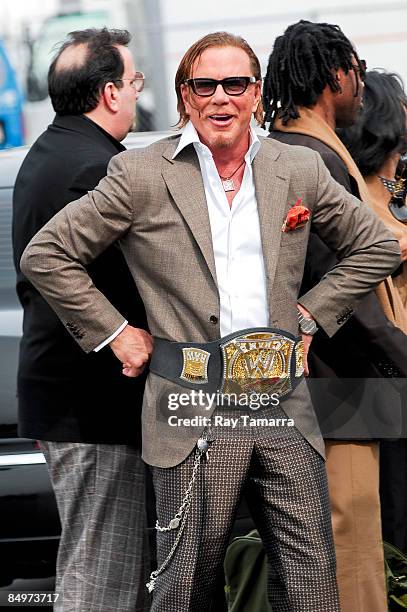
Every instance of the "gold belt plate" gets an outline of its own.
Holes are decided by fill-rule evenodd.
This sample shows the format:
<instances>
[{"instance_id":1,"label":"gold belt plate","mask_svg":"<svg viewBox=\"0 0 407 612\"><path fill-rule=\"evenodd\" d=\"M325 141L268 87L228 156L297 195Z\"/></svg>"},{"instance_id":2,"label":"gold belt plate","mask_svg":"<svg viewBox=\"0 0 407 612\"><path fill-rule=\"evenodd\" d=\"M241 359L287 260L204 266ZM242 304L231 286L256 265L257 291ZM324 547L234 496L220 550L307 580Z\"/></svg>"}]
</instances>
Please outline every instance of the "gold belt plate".
<instances>
[{"instance_id":1,"label":"gold belt plate","mask_svg":"<svg viewBox=\"0 0 407 612\"><path fill-rule=\"evenodd\" d=\"M207 383L208 381L208 365L210 356L210 353L200 348L188 347L182 349L183 353L183 366L180 378L190 383L198 384Z\"/></svg>"},{"instance_id":2,"label":"gold belt plate","mask_svg":"<svg viewBox=\"0 0 407 612\"><path fill-rule=\"evenodd\" d=\"M221 345L223 357L223 374L222 393L273 393L282 396L291 391L290 370L291 358L295 345L295 341L282 335L272 332L255 332L238 336ZM301 354L299 350L296 355L297 359L296 375L301 369Z\"/></svg>"}]
</instances>

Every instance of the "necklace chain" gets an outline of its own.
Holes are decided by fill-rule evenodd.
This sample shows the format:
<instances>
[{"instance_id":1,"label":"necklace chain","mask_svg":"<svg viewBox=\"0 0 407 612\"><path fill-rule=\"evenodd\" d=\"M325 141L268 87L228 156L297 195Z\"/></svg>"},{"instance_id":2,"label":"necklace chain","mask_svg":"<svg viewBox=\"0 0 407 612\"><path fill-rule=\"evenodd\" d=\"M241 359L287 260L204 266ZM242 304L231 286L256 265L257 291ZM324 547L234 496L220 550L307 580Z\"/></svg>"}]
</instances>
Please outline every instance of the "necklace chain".
<instances>
[{"instance_id":1,"label":"necklace chain","mask_svg":"<svg viewBox=\"0 0 407 612\"><path fill-rule=\"evenodd\" d=\"M243 165L244 164L246 160L244 158L243 160L235 170L228 177L224 177L219 174L219 176L222 182L222 186L223 186L225 192L231 191L235 191L235 187L234 182L232 179L233 177Z\"/></svg>"},{"instance_id":2,"label":"necklace chain","mask_svg":"<svg viewBox=\"0 0 407 612\"><path fill-rule=\"evenodd\" d=\"M379 175L378 176L378 177L386 189L392 194L394 193L396 186L397 182L396 179L387 179Z\"/></svg>"}]
</instances>

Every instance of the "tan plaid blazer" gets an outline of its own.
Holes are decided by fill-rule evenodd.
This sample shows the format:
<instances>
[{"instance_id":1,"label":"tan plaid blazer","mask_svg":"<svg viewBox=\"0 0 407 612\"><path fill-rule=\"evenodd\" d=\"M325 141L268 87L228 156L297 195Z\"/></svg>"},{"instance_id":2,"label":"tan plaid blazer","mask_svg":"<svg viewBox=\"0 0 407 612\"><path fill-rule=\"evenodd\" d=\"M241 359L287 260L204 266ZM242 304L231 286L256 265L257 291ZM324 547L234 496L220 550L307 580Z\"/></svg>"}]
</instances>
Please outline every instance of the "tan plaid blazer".
<instances>
[{"instance_id":1,"label":"tan plaid blazer","mask_svg":"<svg viewBox=\"0 0 407 612\"><path fill-rule=\"evenodd\" d=\"M111 243L118 239L146 307L152 335L176 341L210 341L219 337L219 300L209 218L199 163L192 144L172 160L179 138L178 134L143 149L123 152L112 159L106 176L92 192L65 207L31 241L22 258L21 269L44 296L85 351L91 351L121 325L124 319L92 284L83 266L89 263ZM269 324L298 335L297 304L311 222L324 241L338 253L340 262L321 282L299 300L312 314L328 335L333 335L352 313L362 297L400 264L398 243L371 210L348 193L332 179L318 154L306 148L290 146L261 137L261 147L253 162L254 177L268 289ZM168 467L178 464L190 453L203 427L174 427L169 425L166 410L166 393L187 391L151 373L147 382L143 405L143 450L145 460L152 465ZM281 406L311 444L323 455L323 443L304 381ZM311 221L302 228L286 233L281 230L288 211L300 197L311 212ZM184 407L177 410L177 416L211 415L204 409Z\"/></svg>"}]
</instances>

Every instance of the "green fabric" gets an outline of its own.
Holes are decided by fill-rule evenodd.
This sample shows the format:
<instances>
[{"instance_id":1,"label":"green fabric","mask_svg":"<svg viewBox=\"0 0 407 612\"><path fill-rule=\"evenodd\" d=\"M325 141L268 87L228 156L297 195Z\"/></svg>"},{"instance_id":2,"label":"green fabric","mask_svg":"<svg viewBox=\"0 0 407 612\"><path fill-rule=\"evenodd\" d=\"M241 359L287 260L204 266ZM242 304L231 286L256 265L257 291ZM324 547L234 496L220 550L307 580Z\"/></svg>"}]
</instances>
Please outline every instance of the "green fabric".
<instances>
[{"instance_id":1,"label":"green fabric","mask_svg":"<svg viewBox=\"0 0 407 612\"><path fill-rule=\"evenodd\" d=\"M226 553L224 564L226 582L225 591L229 612L272 612L267 596L267 568L265 551L258 532L254 530L245 536L235 538L229 546Z\"/></svg>"},{"instance_id":2,"label":"green fabric","mask_svg":"<svg viewBox=\"0 0 407 612\"><path fill-rule=\"evenodd\" d=\"M389 609L396 612L407 608L407 556L394 545L384 542L385 567L386 575Z\"/></svg>"},{"instance_id":3,"label":"green fabric","mask_svg":"<svg viewBox=\"0 0 407 612\"><path fill-rule=\"evenodd\" d=\"M255 529L245 536L235 538L229 546L226 553L224 564L226 583L225 589L229 612L271 612L271 606L268 601L267 594L267 568L265 551L258 533ZM384 542L384 551L389 610L393 612L400 612L407 609L407 556L394 545Z\"/></svg>"}]
</instances>

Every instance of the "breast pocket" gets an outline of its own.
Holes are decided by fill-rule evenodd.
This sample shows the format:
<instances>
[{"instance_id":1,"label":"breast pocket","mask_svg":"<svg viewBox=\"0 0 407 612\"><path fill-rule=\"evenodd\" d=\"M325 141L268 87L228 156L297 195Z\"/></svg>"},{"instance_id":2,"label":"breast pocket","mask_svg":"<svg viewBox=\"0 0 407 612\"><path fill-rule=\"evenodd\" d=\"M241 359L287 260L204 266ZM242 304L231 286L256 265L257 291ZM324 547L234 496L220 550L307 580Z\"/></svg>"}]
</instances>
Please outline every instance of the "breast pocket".
<instances>
[{"instance_id":1,"label":"breast pocket","mask_svg":"<svg viewBox=\"0 0 407 612\"><path fill-rule=\"evenodd\" d=\"M280 247L281 250L291 249L295 249L303 247L307 245L309 233L307 227L303 227L289 232L282 232Z\"/></svg>"}]
</instances>

